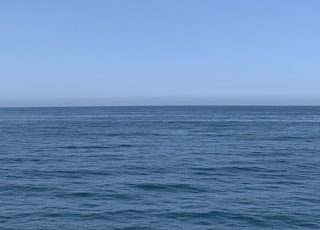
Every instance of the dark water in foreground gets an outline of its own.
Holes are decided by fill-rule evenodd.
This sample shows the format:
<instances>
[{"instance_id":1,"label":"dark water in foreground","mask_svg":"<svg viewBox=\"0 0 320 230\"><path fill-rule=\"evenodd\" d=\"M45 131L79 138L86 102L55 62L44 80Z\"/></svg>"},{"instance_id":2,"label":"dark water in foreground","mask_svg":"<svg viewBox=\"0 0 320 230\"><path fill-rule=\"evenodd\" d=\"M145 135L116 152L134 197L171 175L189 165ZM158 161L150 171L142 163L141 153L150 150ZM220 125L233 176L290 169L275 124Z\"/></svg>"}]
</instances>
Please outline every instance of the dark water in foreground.
<instances>
[{"instance_id":1,"label":"dark water in foreground","mask_svg":"<svg viewBox=\"0 0 320 230\"><path fill-rule=\"evenodd\" d=\"M83 107L79 108L28 108L0 109L0 229L166 229L320 229L320 107Z\"/></svg>"}]
</instances>

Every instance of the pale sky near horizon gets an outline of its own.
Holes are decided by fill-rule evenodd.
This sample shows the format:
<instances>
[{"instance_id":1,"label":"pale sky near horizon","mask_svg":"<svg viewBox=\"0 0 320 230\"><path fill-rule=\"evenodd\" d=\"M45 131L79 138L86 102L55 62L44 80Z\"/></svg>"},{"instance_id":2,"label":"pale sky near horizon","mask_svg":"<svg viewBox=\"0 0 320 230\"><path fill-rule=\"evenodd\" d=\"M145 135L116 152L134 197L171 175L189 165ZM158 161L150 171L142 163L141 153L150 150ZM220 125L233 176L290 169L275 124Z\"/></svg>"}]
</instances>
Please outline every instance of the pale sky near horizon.
<instances>
[{"instance_id":1,"label":"pale sky near horizon","mask_svg":"<svg viewBox=\"0 0 320 230\"><path fill-rule=\"evenodd\" d=\"M0 2L0 106L117 105L215 104L299 105L320 105L320 0L270 0L266 1L246 0L132 0L45 0L9 0Z\"/></svg>"}]
</instances>

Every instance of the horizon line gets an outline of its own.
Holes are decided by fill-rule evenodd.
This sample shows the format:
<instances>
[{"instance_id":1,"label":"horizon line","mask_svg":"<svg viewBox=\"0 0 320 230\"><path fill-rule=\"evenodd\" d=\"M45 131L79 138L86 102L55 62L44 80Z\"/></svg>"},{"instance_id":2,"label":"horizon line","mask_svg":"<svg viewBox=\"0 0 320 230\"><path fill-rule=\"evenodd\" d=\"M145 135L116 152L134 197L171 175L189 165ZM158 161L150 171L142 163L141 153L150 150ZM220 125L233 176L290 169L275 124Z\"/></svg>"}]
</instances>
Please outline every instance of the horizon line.
<instances>
[{"instance_id":1,"label":"horizon line","mask_svg":"<svg viewBox=\"0 0 320 230\"><path fill-rule=\"evenodd\" d=\"M320 107L320 105L303 105L299 104L295 105L275 105L271 104L267 105L259 104L248 105L244 104L236 105L229 105L225 104L219 105L210 105L206 104L200 105L196 105L192 104L188 105L179 104L175 105L167 105L163 104L165 105L68 105L38 106L0 106L0 109L19 108L71 108L100 107Z\"/></svg>"}]
</instances>

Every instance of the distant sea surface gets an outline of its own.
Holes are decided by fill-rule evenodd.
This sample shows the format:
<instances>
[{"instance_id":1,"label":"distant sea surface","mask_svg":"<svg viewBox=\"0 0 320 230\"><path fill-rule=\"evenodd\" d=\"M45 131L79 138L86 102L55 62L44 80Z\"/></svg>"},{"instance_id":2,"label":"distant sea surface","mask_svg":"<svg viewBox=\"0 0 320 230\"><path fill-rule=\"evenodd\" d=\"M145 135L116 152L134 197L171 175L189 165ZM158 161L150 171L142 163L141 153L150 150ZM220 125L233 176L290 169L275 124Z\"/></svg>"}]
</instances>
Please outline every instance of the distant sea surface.
<instances>
[{"instance_id":1,"label":"distant sea surface","mask_svg":"<svg viewBox=\"0 0 320 230\"><path fill-rule=\"evenodd\" d=\"M89 107L43 108L0 108L0 230L59 229L77 230L82 229L164 229L320 229L320 107L197 107Z\"/></svg>"}]
</instances>

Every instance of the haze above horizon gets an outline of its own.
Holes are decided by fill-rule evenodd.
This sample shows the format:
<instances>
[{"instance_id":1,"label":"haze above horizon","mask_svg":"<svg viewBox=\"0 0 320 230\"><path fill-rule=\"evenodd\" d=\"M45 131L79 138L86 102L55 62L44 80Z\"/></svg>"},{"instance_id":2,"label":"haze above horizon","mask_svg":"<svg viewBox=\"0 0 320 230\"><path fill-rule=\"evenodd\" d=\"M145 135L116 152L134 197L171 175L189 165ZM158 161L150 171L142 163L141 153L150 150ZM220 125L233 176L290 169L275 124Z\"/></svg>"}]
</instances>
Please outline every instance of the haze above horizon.
<instances>
[{"instance_id":1,"label":"haze above horizon","mask_svg":"<svg viewBox=\"0 0 320 230\"><path fill-rule=\"evenodd\" d=\"M319 64L320 58L319 1L276 0L264 1L244 0L190 1L174 0L152 1L142 0L104 1L100 0L90 1L63 0L49 1L32 0L28 1L0 1L0 64L0 107L25 106L134 105L320 105L320 71Z\"/></svg>"}]
</instances>

